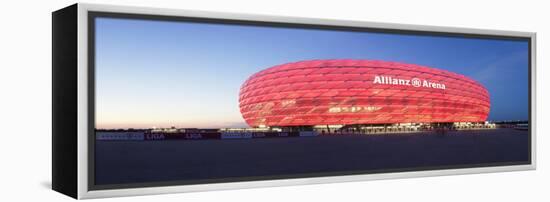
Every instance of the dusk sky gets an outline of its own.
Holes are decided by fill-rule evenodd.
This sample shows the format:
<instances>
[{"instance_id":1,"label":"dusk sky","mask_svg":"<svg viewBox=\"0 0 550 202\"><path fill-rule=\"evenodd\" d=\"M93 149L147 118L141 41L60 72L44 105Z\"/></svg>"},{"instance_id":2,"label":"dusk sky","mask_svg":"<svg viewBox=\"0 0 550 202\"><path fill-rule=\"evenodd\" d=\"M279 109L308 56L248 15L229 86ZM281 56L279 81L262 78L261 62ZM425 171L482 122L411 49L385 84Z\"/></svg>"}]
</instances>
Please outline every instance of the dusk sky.
<instances>
[{"instance_id":1,"label":"dusk sky","mask_svg":"<svg viewBox=\"0 0 550 202\"><path fill-rule=\"evenodd\" d=\"M524 41L477 39L354 32L305 29L250 26L104 18L96 18L96 128L142 128L175 126L182 127L214 128L227 127L247 127L239 111L238 96L240 86L252 74L275 65L304 60L321 59L357 59L382 60L417 64L447 70L468 76L484 85L490 93L491 109L488 120L515 120L528 118L528 43Z\"/></svg>"}]
</instances>

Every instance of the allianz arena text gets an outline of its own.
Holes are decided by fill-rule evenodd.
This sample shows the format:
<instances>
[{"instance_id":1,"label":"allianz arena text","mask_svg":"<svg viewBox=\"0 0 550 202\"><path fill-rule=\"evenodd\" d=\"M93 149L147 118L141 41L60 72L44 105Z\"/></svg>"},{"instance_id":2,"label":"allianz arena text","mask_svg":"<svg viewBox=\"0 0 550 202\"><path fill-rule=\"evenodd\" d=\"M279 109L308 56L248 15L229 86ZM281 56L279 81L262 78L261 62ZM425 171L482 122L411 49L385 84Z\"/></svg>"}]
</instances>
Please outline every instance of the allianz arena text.
<instances>
[{"instance_id":1,"label":"allianz arena text","mask_svg":"<svg viewBox=\"0 0 550 202\"><path fill-rule=\"evenodd\" d=\"M277 65L254 74L244 82L240 90L239 100L241 113L247 124L253 127L281 127L327 125L387 124L404 123L440 123L463 122L482 122L486 120L490 109L490 100L488 91L480 83L463 75L444 70L418 65L384 61L362 60L311 60Z\"/></svg>"}]
</instances>

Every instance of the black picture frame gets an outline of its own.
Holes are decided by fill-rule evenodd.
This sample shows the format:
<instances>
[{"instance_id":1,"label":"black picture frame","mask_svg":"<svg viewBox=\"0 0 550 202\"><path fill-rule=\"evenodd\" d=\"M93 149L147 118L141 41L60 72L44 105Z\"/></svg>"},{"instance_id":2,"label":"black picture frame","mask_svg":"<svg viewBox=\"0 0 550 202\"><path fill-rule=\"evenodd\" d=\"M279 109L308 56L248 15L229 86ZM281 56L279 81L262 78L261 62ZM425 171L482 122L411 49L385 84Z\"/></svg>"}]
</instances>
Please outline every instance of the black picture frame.
<instances>
[{"instance_id":1,"label":"black picture frame","mask_svg":"<svg viewBox=\"0 0 550 202\"><path fill-rule=\"evenodd\" d=\"M355 32L384 33L404 35L439 36L449 37L522 41L528 42L529 50L529 67L528 71L529 91L529 123L534 123L533 94L534 52L535 48L534 33L516 36L512 33L507 35L493 34L478 30L466 30L465 32L445 31L445 29L410 29L403 25L394 25L390 27L403 27L402 29L379 26L354 26L329 24L322 22L318 23L284 22L257 20L246 17L248 19L236 19L228 17L203 17L167 14L168 15L134 12L129 12L122 8L120 12L92 9L86 9L86 4L75 4L52 13L52 189L75 198L81 198L79 191L79 186L83 186L79 179L78 165L80 161L87 161L86 185L83 189L90 191L115 190L135 188L148 188L187 185L211 184L303 178L364 175L364 174L397 173L413 171L427 171L468 168L479 168L520 165L530 165L534 167L533 152L534 132L533 124L529 124L529 161L442 166L421 167L402 169L390 169L300 174L275 176L245 177L221 179L189 180L181 180L141 183L99 185L95 184L95 77L95 19L101 17L127 19L224 24L246 26L277 27L307 29L332 30ZM87 73L87 135L87 159L79 158L78 120L78 71L83 69L79 67L79 39L79 22L79 16L85 16L87 34L85 40L87 44L86 52L87 62L85 69Z\"/></svg>"}]
</instances>

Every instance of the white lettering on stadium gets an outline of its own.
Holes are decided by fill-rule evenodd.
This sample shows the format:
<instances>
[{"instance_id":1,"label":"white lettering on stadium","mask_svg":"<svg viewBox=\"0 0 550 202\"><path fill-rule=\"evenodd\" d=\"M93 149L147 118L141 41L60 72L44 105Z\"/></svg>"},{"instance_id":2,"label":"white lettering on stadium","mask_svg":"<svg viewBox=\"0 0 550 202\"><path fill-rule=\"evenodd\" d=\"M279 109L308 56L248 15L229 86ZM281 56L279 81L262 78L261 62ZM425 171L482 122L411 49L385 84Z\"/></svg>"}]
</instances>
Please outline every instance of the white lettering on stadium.
<instances>
[{"instance_id":1,"label":"white lettering on stadium","mask_svg":"<svg viewBox=\"0 0 550 202\"><path fill-rule=\"evenodd\" d=\"M427 80L422 80L417 78L407 79L397 78L393 78L390 76L380 76L376 75L373 81L374 84L396 85L398 85L420 87L432 88L441 89L445 90L446 88L445 84L441 83L432 82Z\"/></svg>"}]
</instances>

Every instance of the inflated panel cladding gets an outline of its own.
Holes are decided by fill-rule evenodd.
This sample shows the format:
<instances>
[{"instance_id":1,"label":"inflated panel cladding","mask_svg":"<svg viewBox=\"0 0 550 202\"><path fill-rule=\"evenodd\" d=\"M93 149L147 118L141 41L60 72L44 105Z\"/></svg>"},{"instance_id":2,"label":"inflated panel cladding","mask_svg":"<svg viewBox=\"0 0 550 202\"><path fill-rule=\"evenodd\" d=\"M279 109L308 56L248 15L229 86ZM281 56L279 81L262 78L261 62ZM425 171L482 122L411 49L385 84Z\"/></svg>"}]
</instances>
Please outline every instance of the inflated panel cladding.
<instances>
[{"instance_id":1,"label":"inflated panel cladding","mask_svg":"<svg viewBox=\"0 0 550 202\"><path fill-rule=\"evenodd\" d=\"M447 71L418 65L392 62L364 60L312 60L285 64L272 67L254 74L242 85L239 96L240 110L244 119L251 127L264 126L285 126L349 124L402 123L465 122L476 122L485 121L488 115L490 107L490 101L488 92L482 85L475 81L462 75ZM408 83L392 84L376 82L376 77L388 80L393 79L409 80ZM444 85L444 89L439 86L423 86L424 82ZM411 81L416 79L420 81L421 86L412 85Z\"/></svg>"}]
</instances>

